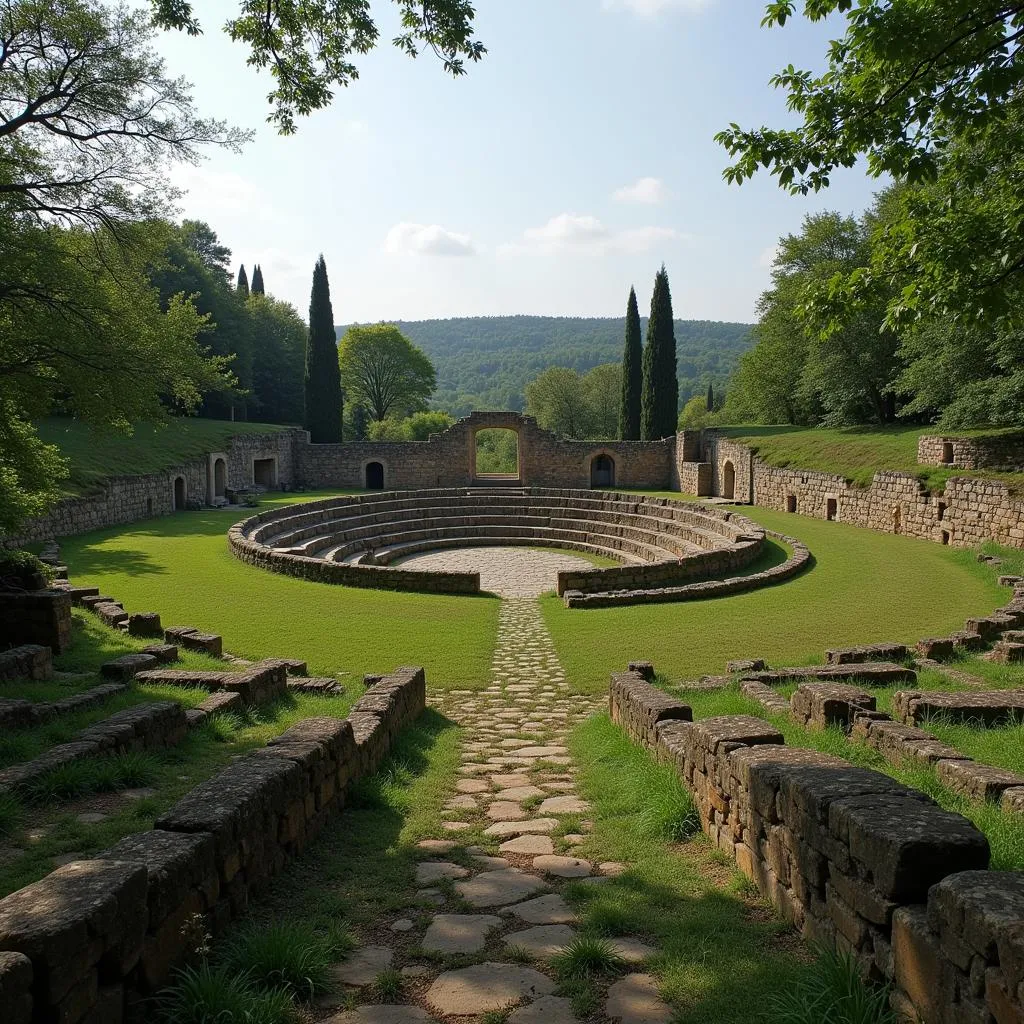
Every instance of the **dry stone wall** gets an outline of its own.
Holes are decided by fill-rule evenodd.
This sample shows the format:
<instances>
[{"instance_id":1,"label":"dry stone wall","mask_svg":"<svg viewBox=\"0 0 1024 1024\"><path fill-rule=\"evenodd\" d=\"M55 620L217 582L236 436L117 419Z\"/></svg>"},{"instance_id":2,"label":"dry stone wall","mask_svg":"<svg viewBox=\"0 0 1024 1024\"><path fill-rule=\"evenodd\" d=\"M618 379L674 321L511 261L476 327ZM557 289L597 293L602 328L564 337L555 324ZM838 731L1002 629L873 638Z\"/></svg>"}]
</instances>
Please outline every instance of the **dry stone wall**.
<instances>
[{"instance_id":1,"label":"dry stone wall","mask_svg":"<svg viewBox=\"0 0 1024 1024\"><path fill-rule=\"evenodd\" d=\"M13 1024L102 1024L151 1018L152 1007L142 1000L169 981L173 968L191 960L207 934L218 935L297 853L301 853L342 805L353 782L377 767L398 732L413 721L425 708L425 680L422 668L401 668L384 678L357 703L350 719L316 718L303 720L259 750L239 758L166 812L153 830L128 837L93 859L65 865L39 881L0 900L0 1002Z\"/></svg>"},{"instance_id":2,"label":"dry stone wall","mask_svg":"<svg viewBox=\"0 0 1024 1024\"><path fill-rule=\"evenodd\" d=\"M964 817L945 811L923 794L883 775L820 752L786 747L781 734L766 721L746 716L726 716L691 722L690 708L645 683L638 673L612 676L609 714L635 740L675 767L696 801L704 830L807 939L850 953L868 978L894 982L892 1001L905 1018L931 1024L1006 1024L1024 1020L1024 885L1019 873L986 871L990 852L985 836Z\"/></svg>"},{"instance_id":3,"label":"dry stone wall","mask_svg":"<svg viewBox=\"0 0 1024 1024\"><path fill-rule=\"evenodd\" d=\"M922 464L949 465L966 469L992 468L1018 470L1024 469L1024 437L1019 434L1006 434L985 437L921 436L918 441L917 461Z\"/></svg>"}]
</instances>

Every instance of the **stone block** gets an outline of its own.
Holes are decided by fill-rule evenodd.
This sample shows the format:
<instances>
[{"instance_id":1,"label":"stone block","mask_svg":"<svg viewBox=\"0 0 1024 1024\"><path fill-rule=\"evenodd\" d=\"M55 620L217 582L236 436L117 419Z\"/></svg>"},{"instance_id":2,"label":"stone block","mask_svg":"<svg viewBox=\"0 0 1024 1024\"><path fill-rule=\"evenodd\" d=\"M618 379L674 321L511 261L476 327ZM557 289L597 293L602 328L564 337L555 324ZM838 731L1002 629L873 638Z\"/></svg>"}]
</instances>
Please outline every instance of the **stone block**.
<instances>
[{"instance_id":1,"label":"stone block","mask_svg":"<svg viewBox=\"0 0 1024 1024\"><path fill-rule=\"evenodd\" d=\"M940 691L897 691L892 698L893 715L911 726L935 717L988 727L1024 718L1024 690L1008 690L956 692Z\"/></svg>"},{"instance_id":2,"label":"stone block","mask_svg":"<svg viewBox=\"0 0 1024 1024\"><path fill-rule=\"evenodd\" d=\"M100 674L105 678L120 681L132 680L139 672L153 668L158 663L155 655L143 653L134 653L122 656L102 664L100 668Z\"/></svg>"},{"instance_id":3,"label":"stone block","mask_svg":"<svg viewBox=\"0 0 1024 1024\"><path fill-rule=\"evenodd\" d=\"M231 711L238 712L242 711L244 704L241 693L232 691L222 690L212 694L196 707L205 715Z\"/></svg>"},{"instance_id":4,"label":"stone block","mask_svg":"<svg viewBox=\"0 0 1024 1024\"><path fill-rule=\"evenodd\" d=\"M0 652L0 681L29 680L45 681L53 678L52 653L49 647L36 644L24 644Z\"/></svg>"},{"instance_id":5,"label":"stone block","mask_svg":"<svg viewBox=\"0 0 1024 1024\"><path fill-rule=\"evenodd\" d=\"M847 684L825 683L803 683L798 686L790 701L793 716L806 725L821 728L837 725L845 730L849 730L856 713L875 710L875 698L865 690Z\"/></svg>"},{"instance_id":6,"label":"stone block","mask_svg":"<svg viewBox=\"0 0 1024 1024\"><path fill-rule=\"evenodd\" d=\"M220 658L223 653L223 638L219 635L203 633L197 631L184 634L178 638L179 645L186 649L210 655L211 657Z\"/></svg>"},{"instance_id":7,"label":"stone block","mask_svg":"<svg viewBox=\"0 0 1024 1024\"><path fill-rule=\"evenodd\" d=\"M91 610L100 620L103 624L111 628L116 628L128 622L129 615L120 604L112 602L103 602L93 605Z\"/></svg>"},{"instance_id":8,"label":"stone block","mask_svg":"<svg viewBox=\"0 0 1024 1024\"><path fill-rule=\"evenodd\" d=\"M898 643L876 643L844 648L835 648L826 650L825 657L826 663L836 665L874 661L885 661L894 662L901 661L909 656L909 651L906 644Z\"/></svg>"},{"instance_id":9,"label":"stone block","mask_svg":"<svg viewBox=\"0 0 1024 1024\"><path fill-rule=\"evenodd\" d=\"M1003 791L1000 798L1000 807L1004 812L1011 813L1019 813L1024 814L1024 787L1014 787Z\"/></svg>"},{"instance_id":10,"label":"stone block","mask_svg":"<svg viewBox=\"0 0 1024 1024\"><path fill-rule=\"evenodd\" d=\"M71 597L61 590L42 590L38 591L0 593L0 647L31 644L50 648L54 654L63 653L71 643Z\"/></svg>"},{"instance_id":11,"label":"stone block","mask_svg":"<svg viewBox=\"0 0 1024 1024\"><path fill-rule=\"evenodd\" d=\"M655 673L655 669L653 663L646 661L630 661L628 664L628 671L635 673L641 677L645 681L650 682L654 679Z\"/></svg>"},{"instance_id":12,"label":"stone block","mask_svg":"<svg viewBox=\"0 0 1024 1024\"><path fill-rule=\"evenodd\" d=\"M1024 662L1024 643L1001 640L995 644L990 655L990 659L995 662L1008 663L1015 663Z\"/></svg>"},{"instance_id":13,"label":"stone block","mask_svg":"<svg viewBox=\"0 0 1024 1024\"><path fill-rule=\"evenodd\" d=\"M935 765L939 781L952 790L973 800L991 800L998 801L1004 791L1017 787L1024 787L1024 776L1001 768L968 760L941 760Z\"/></svg>"},{"instance_id":14,"label":"stone block","mask_svg":"<svg viewBox=\"0 0 1024 1024\"><path fill-rule=\"evenodd\" d=\"M142 649L142 653L149 654L155 657L159 664L169 664L178 661L178 647L173 644L162 643L149 645Z\"/></svg>"},{"instance_id":15,"label":"stone block","mask_svg":"<svg viewBox=\"0 0 1024 1024\"><path fill-rule=\"evenodd\" d=\"M929 638L919 640L916 645L916 650L923 658L942 662L952 659L955 654L954 640L948 636L943 638Z\"/></svg>"},{"instance_id":16,"label":"stone block","mask_svg":"<svg viewBox=\"0 0 1024 1024\"><path fill-rule=\"evenodd\" d=\"M937 937L929 928L925 908L918 904L896 909L892 921L892 950L896 985L904 992L921 1018L927 1021L941 1021L953 1000L952 972L940 949Z\"/></svg>"},{"instance_id":17,"label":"stone block","mask_svg":"<svg viewBox=\"0 0 1024 1024\"><path fill-rule=\"evenodd\" d=\"M725 668L726 673L730 674L763 671L767 669L767 665L764 659L744 659L727 661Z\"/></svg>"},{"instance_id":18,"label":"stone block","mask_svg":"<svg viewBox=\"0 0 1024 1024\"><path fill-rule=\"evenodd\" d=\"M33 996L32 992L33 974L32 964L28 957L18 952L0 952L0 1006L3 1010L5 1024L31 1024L33 1008Z\"/></svg>"},{"instance_id":19,"label":"stone block","mask_svg":"<svg viewBox=\"0 0 1024 1024\"><path fill-rule=\"evenodd\" d=\"M163 633L161 626L159 614L154 612L134 613L129 615L127 631L129 635L140 637L162 637Z\"/></svg>"}]
</instances>

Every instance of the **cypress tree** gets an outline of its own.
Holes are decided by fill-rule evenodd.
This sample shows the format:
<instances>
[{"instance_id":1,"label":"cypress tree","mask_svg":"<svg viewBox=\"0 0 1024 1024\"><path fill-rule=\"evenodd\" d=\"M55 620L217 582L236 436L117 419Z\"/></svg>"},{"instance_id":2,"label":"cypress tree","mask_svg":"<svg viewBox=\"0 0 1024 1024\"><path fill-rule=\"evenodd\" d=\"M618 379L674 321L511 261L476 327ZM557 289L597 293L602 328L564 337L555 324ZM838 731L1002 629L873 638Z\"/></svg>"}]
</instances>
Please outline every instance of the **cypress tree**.
<instances>
[{"instance_id":1,"label":"cypress tree","mask_svg":"<svg viewBox=\"0 0 1024 1024\"><path fill-rule=\"evenodd\" d=\"M264 282L262 272L260 267L257 263L254 270L251 287L251 294L265 294Z\"/></svg>"},{"instance_id":2,"label":"cypress tree","mask_svg":"<svg viewBox=\"0 0 1024 1024\"><path fill-rule=\"evenodd\" d=\"M639 440L641 435L641 397L643 380L641 327L635 291L631 286L627 305L625 341L622 369L622 387L618 425L618 437L623 440Z\"/></svg>"},{"instance_id":3,"label":"cypress tree","mask_svg":"<svg viewBox=\"0 0 1024 1024\"><path fill-rule=\"evenodd\" d=\"M352 408L351 419L351 431L352 435L351 439L355 441L362 441L366 440L368 429L368 414L365 406L360 401Z\"/></svg>"},{"instance_id":4,"label":"cypress tree","mask_svg":"<svg viewBox=\"0 0 1024 1024\"><path fill-rule=\"evenodd\" d=\"M709 413L714 411L714 399L713 384L709 381L706 403L706 409Z\"/></svg>"},{"instance_id":5,"label":"cypress tree","mask_svg":"<svg viewBox=\"0 0 1024 1024\"><path fill-rule=\"evenodd\" d=\"M322 254L314 268L309 314L309 333L307 342L304 385L305 389L305 403L304 426L309 431L312 443L336 443L342 441L342 398L337 345L326 265Z\"/></svg>"},{"instance_id":6,"label":"cypress tree","mask_svg":"<svg viewBox=\"0 0 1024 1024\"><path fill-rule=\"evenodd\" d=\"M642 440L657 440L674 434L677 428L678 414L678 385L673 313L667 272L663 264L656 276L643 358L643 381L641 427Z\"/></svg>"},{"instance_id":7,"label":"cypress tree","mask_svg":"<svg viewBox=\"0 0 1024 1024\"><path fill-rule=\"evenodd\" d=\"M243 299L248 298L250 291L249 283L244 265L241 265L238 275L236 289Z\"/></svg>"}]
</instances>

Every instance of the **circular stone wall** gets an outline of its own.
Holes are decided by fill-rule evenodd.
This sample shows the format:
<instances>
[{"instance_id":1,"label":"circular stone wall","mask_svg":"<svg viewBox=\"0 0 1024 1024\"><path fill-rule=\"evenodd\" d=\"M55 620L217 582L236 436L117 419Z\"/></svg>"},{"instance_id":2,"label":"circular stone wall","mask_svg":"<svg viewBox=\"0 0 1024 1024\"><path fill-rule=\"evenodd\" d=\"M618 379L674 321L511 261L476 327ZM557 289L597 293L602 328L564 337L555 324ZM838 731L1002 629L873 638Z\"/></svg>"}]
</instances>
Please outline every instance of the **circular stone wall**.
<instances>
[{"instance_id":1,"label":"circular stone wall","mask_svg":"<svg viewBox=\"0 0 1024 1024\"><path fill-rule=\"evenodd\" d=\"M612 568L568 567L558 572L558 593L581 594L677 586L741 571L759 556L765 543L765 531L751 520L730 511L672 499L602 491L499 487L373 493L333 498L268 510L234 526L228 536L234 554L253 565L313 580L356 586L466 593L480 591L480 574L476 571L431 571L394 565L419 553L441 549L515 546L568 548L612 559L618 564Z\"/></svg>"}]
</instances>

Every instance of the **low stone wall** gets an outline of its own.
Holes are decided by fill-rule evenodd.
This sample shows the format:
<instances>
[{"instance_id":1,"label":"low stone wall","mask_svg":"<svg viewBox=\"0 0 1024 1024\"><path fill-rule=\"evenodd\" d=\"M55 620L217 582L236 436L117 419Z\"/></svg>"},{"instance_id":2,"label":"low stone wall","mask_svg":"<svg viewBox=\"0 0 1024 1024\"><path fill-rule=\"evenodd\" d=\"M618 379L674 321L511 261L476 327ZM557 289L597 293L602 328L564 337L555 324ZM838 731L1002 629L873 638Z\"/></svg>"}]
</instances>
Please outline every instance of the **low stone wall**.
<instances>
[{"instance_id":1,"label":"low stone wall","mask_svg":"<svg viewBox=\"0 0 1024 1024\"><path fill-rule=\"evenodd\" d=\"M43 540L79 534L93 530L174 513L177 481L178 496L185 502L196 500L203 504L210 504L227 490L251 487L256 483L254 463L257 459L271 460L276 467L277 485L297 483L297 467L294 452L297 445L308 444L308 433L291 428L264 434L240 434L231 439L223 452L204 455L158 473L105 478L101 493L59 501L47 514L29 521L16 536L2 539L7 546L21 546ZM215 474L214 466L218 457L224 461L222 477Z\"/></svg>"},{"instance_id":2,"label":"low stone wall","mask_svg":"<svg viewBox=\"0 0 1024 1024\"><path fill-rule=\"evenodd\" d=\"M351 719L317 718L303 720L259 750L244 755L190 793L160 818L153 830L127 837L94 859L67 864L41 880L0 900L0 1002L15 1013L14 1024L105 1024L126 1019L145 1020L152 1010L140 1000L168 982L173 968L192 959L207 934L218 935L296 854L305 849L331 816L343 806L350 784L378 765L395 735L426 707L423 669L403 667L385 678L358 703Z\"/></svg>"},{"instance_id":3,"label":"low stone wall","mask_svg":"<svg viewBox=\"0 0 1024 1024\"><path fill-rule=\"evenodd\" d=\"M573 589L564 589L561 578L563 574L559 572L559 592L563 597L565 606L574 608L603 607L642 603L661 603L708 599L741 593L780 583L798 574L810 565L811 554L805 545L793 538L765 531L769 535L789 545L793 553L780 565L760 572L718 580L708 580L692 584L658 586L641 572L642 584L631 589L585 592ZM648 566L630 567L645 570Z\"/></svg>"},{"instance_id":4,"label":"low stone wall","mask_svg":"<svg viewBox=\"0 0 1024 1024\"><path fill-rule=\"evenodd\" d=\"M921 464L946 465L967 469L995 468L1016 471L1024 469L1024 435L1016 433L983 437L931 436L921 436L918 441L917 462Z\"/></svg>"},{"instance_id":5,"label":"low stone wall","mask_svg":"<svg viewBox=\"0 0 1024 1024\"><path fill-rule=\"evenodd\" d=\"M80 712L103 704L111 697L126 690L126 686L121 683L107 683L56 701L35 701L19 699L0 698L0 729L29 728L68 715Z\"/></svg>"},{"instance_id":6,"label":"low stone wall","mask_svg":"<svg viewBox=\"0 0 1024 1024\"><path fill-rule=\"evenodd\" d=\"M52 652L49 646L34 644L23 644L0 653L0 681L22 680L27 679L43 681L53 678Z\"/></svg>"},{"instance_id":7,"label":"low stone wall","mask_svg":"<svg viewBox=\"0 0 1024 1024\"><path fill-rule=\"evenodd\" d=\"M747 716L727 716L690 723L688 707L647 686L635 672L612 677L610 715L661 759L674 765L696 801L704 830L807 939L850 953L868 978L895 981L893 1003L909 1018L931 1024L1018 1022L1024 1014L1024 881L1018 873L987 872L989 849L986 837L963 817L943 810L926 796L883 775L816 751L785 747L781 734L765 721ZM655 743L646 723L654 720Z\"/></svg>"},{"instance_id":8,"label":"low stone wall","mask_svg":"<svg viewBox=\"0 0 1024 1024\"><path fill-rule=\"evenodd\" d=\"M61 654L71 643L71 597L62 591L54 590L26 592L0 592L0 647L8 645L37 645L50 648L53 654Z\"/></svg>"}]
</instances>

